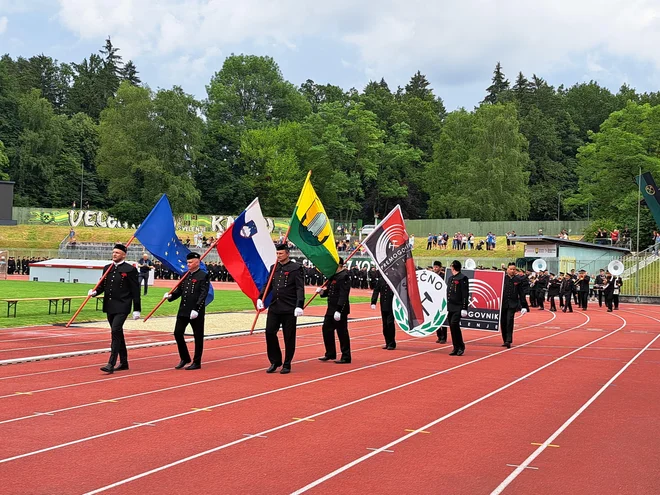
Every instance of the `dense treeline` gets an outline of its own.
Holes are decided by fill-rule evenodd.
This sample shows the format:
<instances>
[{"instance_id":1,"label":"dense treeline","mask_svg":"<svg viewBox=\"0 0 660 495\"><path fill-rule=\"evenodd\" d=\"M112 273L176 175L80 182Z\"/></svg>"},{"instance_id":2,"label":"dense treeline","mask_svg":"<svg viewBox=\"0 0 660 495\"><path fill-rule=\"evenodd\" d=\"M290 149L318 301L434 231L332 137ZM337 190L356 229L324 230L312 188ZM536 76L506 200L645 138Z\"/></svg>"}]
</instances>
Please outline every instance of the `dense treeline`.
<instances>
[{"instance_id":1,"label":"dense treeline","mask_svg":"<svg viewBox=\"0 0 660 495\"><path fill-rule=\"evenodd\" d=\"M67 207L80 200L81 180L84 202L128 221L140 222L162 192L167 192L176 212L237 213L257 194L267 215L286 216L291 212L307 170L313 170L313 182L331 216L341 221L370 220L400 202L407 218L438 217L469 217L475 220L539 219L607 217L621 224L635 222L637 200L634 178L640 166L660 178L660 93L640 94L624 84L616 94L594 82L555 88L536 75L528 79L521 72L511 84L498 62L483 101L475 109L447 112L440 96L434 94L426 77L418 71L404 87L390 88L385 80L372 81L360 91L307 80L298 87L285 80L276 62L267 56L231 55L207 85L207 99L198 101L179 87L154 91L141 81L135 64L124 60L108 38L103 48L79 63L61 63L43 54L28 59L6 55L0 59L0 178L15 180L16 206Z\"/></svg>"}]
</instances>

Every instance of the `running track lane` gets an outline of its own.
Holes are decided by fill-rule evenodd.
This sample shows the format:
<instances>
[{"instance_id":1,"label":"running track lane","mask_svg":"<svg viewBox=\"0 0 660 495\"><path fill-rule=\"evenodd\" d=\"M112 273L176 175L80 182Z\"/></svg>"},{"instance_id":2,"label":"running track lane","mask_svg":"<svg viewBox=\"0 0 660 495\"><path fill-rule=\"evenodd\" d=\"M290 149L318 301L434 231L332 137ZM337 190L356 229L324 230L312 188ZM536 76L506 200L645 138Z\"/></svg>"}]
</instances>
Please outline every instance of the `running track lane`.
<instances>
[{"instance_id":1,"label":"running track lane","mask_svg":"<svg viewBox=\"0 0 660 495\"><path fill-rule=\"evenodd\" d=\"M137 461L139 466L140 460L151 459L157 461L161 455L171 455L172 449L171 445L167 448L163 450L153 439L147 439L141 440L135 437L140 437L144 433L153 435L144 429L150 429L154 427L145 426L130 430L130 436L131 449L126 444L126 438L106 437L100 441L94 441L94 445L85 444L67 447L65 452L59 449L59 452L67 458L75 458L84 463L88 461L97 462L101 461L101 468L105 469L109 462L119 461L123 462L127 461L129 452L134 448L142 449L146 448L148 452L145 457L145 452L139 453ZM183 435L187 439L183 443L179 437L175 451L182 446L195 448L195 442L190 440L195 439L209 441L209 420L202 416L207 413L197 413L197 414L185 416L185 419L176 421L169 420L158 425L164 425L166 427L158 429L160 435L165 428L168 432L164 440L169 441L171 438ZM57 459L58 451L52 451L44 454L40 454L37 466L34 461L27 464L26 468L40 470L59 465ZM115 452L119 451L126 452L127 456L111 456L111 459L90 458L89 453L91 448L92 452L99 448ZM256 404L247 408L249 413L252 408L257 414L258 420L272 422L272 414L269 414L267 408L260 404ZM235 433L234 428L238 431L242 430L244 425L239 423L238 425L230 423L222 424L222 428L217 432L230 437ZM232 409L243 409L243 414L239 411L229 411L222 415L228 418L243 418L246 409L239 406ZM26 472L20 467L28 458L24 458L20 460L11 462L11 467L16 472ZM126 469L135 469L135 459L129 462L118 471L111 468L110 473L122 472ZM267 405L271 402L272 398L281 395L285 395L285 392L281 392L264 396L267 399L259 401L255 399L254 402L263 402ZM263 374L264 378L272 380L275 379L281 384L283 379L290 378L296 375L292 373L289 377L273 376ZM295 387L289 395L294 397L300 393ZM327 374L327 365L323 369L323 364L319 363L323 372L322 374ZM51 463L47 458L54 456L56 457ZM88 469L83 469L79 472L91 473ZM311 391L314 395L320 393L315 389ZM52 431L57 428L50 426L47 431ZM61 470L57 472L57 479L60 479ZM367 378L366 383L373 383L373 380ZM8 463L2 466L3 469L10 465ZM381 360L384 351L380 350ZM290 399L285 398L284 402L289 402ZM109 418L108 414L105 414L104 419ZM177 424L170 425L170 421ZM200 434L195 436L194 431ZM305 387L308 392L310 387ZM76 467L81 466L77 462ZM406 359L405 355L400 358ZM172 404L170 401L169 405L171 408ZM493 337L488 334L488 338ZM338 366L331 364L328 366ZM324 398L319 401L324 402ZM53 418L43 418L48 420ZM50 487L50 483L45 483ZM151 419L155 418L152 414ZM126 418L123 418L125 423ZM193 432L189 427L192 427ZM148 447L153 447L153 450Z\"/></svg>"}]
</instances>

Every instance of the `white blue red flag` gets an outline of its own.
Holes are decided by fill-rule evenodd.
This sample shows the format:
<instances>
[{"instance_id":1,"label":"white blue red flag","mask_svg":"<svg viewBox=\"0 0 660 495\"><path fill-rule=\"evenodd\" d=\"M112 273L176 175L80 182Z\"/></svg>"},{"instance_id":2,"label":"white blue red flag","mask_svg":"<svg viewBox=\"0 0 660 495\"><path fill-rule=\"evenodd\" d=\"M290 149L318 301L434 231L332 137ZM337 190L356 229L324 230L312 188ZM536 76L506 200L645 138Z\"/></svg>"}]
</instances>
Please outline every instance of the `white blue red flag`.
<instances>
[{"instance_id":1,"label":"white blue red flag","mask_svg":"<svg viewBox=\"0 0 660 495\"><path fill-rule=\"evenodd\" d=\"M257 197L237 218L232 225L222 234L216 245L218 253L223 263L242 291L252 300L255 305L261 291L266 285L268 280L270 267L276 263L276 250L266 221L262 214ZM263 303L267 307L271 298L270 294Z\"/></svg>"}]
</instances>

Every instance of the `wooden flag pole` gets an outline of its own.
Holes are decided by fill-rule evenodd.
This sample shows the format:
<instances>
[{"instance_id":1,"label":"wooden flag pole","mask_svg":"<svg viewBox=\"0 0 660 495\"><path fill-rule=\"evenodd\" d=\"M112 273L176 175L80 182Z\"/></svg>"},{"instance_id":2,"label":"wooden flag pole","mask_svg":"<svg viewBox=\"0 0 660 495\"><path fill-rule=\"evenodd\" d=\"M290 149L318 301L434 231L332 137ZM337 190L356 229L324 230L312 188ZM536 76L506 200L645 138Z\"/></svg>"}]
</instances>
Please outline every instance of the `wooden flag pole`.
<instances>
[{"instance_id":1,"label":"wooden flag pole","mask_svg":"<svg viewBox=\"0 0 660 495\"><path fill-rule=\"evenodd\" d=\"M344 260L344 264L346 264L359 250L362 245L362 243L360 243L350 255ZM312 297L308 300L303 309L305 309L319 293L315 292ZM329 281L329 279L319 288L323 289L325 288Z\"/></svg>"},{"instance_id":2,"label":"wooden flag pole","mask_svg":"<svg viewBox=\"0 0 660 495\"><path fill-rule=\"evenodd\" d=\"M268 279L267 284L264 290L263 294L265 299L272 282L272 281L278 262L276 258L275 264L274 264ZM265 310L262 310L257 309L257 313L256 314L249 334L252 335L256 326L260 313ZM286 243L287 241L291 226L291 222L286 232L283 243Z\"/></svg>"},{"instance_id":3,"label":"wooden flag pole","mask_svg":"<svg viewBox=\"0 0 660 495\"><path fill-rule=\"evenodd\" d=\"M79 314L87 303L92 297L88 295L76 312L65 326L65 327L69 327ZM113 263L111 262L108 268L97 283L93 290L96 291L103 280L106 278L113 266ZM135 238L134 234L125 245L127 249Z\"/></svg>"},{"instance_id":4,"label":"wooden flag pole","mask_svg":"<svg viewBox=\"0 0 660 495\"><path fill-rule=\"evenodd\" d=\"M151 312L145 317L143 321L146 322L156 311L165 301L165 299L161 299L161 300ZM183 282L190 272L188 270L179 280L175 286L169 291L170 293L178 288L181 283ZM209 247L206 251L200 258L200 262L205 258L217 243L218 239L216 239Z\"/></svg>"}]
</instances>

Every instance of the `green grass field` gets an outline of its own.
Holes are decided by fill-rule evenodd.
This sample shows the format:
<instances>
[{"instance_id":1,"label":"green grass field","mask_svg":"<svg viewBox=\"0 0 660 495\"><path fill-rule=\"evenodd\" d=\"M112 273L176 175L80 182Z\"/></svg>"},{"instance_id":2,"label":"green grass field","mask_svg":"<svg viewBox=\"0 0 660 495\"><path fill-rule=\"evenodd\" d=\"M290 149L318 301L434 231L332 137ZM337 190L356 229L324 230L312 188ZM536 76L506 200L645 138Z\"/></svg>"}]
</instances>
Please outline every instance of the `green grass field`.
<instances>
[{"instance_id":1,"label":"green grass field","mask_svg":"<svg viewBox=\"0 0 660 495\"><path fill-rule=\"evenodd\" d=\"M0 328L5 328L38 325L47 325L67 322L85 299L73 299L71 303L71 314L48 314L49 301L19 302L17 308L17 318L7 317L7 302L0 301ZM52 282L41 282L2 280L0 284L0 300L8 298L23 298L69 296L86 296L89 289L94 287L90 284L72 284ZM211 313L250 310L254 309L251 301L241 292L237 290L215 290L215 300L208 306L207 311ZM146 316L160 301L167 288L151 288L146 296L142 296L142 317ZM96 300L91 299L77 318L76 322L84 322L104 320L105 316L101 310L101 302L99 302L99 310L96 311ZM180 303L176 301L171 303L165 302L153 316L160 316L176 315ZM369 297L357 296L351 298L351 303L369 302ZM325 300L316 297L310 305L326 305Z\"/></svg>"}]
</instances>

